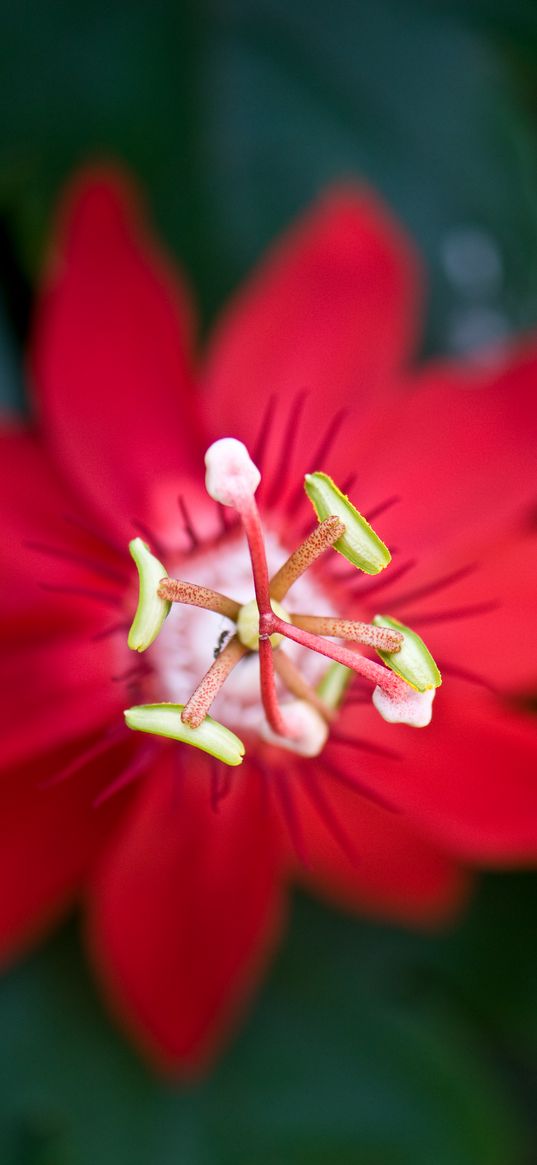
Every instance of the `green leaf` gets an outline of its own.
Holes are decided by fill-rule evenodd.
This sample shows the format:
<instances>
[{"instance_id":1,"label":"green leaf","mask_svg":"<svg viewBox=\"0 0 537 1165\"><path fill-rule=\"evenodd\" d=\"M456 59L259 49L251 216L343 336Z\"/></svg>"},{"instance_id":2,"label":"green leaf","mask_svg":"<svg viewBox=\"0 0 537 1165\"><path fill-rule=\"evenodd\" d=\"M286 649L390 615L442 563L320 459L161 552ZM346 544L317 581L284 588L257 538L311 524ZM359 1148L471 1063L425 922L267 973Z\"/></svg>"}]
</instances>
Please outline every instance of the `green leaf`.
<instances>
[{"instance_id":1,"label":"green leaf","mask_svg":"<svg viewBox=\"0 0 537 1165\"><path fill-rule=\"evenodd\" d=\"M440 686L442 682L441 674L431 654L420 636L414 631L392 617L381 615L374 615L373 624L379 627L387 627L401 632L404 636L404 641L400 649L396 652L387 652L377 649L377 653L389 668L419 692L423 692Z\"/></svg>"},{"instance_id":2,"label":"green leaf","mask_svg":"<svg viewBox=\"0 0 537 1165\"><path fill-rule=\"evenodd\" d=\"M185 705L170 703L158 703L130 707L124 713L127 726L133 730L166 737L192 746L208 753L229 766L239 766L244 758L245 748L243 742L229 729L207 715L198 727L194 728L182 721L180 717Z\"/></svg>"},{"instance_id":3,"label":"green leaf","mask_svg":"<svg viewBox=\"0 0 537 1165\"><path fill-rule=\"evenodd\" d=\"M361 570L369 574L377 574L387 566L391 560L391 554L366 520L339 489L327 474L320 472L305 475L304 485L306 493L310 500L320 522L332 515L339 517L345 524L345 532L333 545L338 552Z\"/></svg>"}]
</instances>

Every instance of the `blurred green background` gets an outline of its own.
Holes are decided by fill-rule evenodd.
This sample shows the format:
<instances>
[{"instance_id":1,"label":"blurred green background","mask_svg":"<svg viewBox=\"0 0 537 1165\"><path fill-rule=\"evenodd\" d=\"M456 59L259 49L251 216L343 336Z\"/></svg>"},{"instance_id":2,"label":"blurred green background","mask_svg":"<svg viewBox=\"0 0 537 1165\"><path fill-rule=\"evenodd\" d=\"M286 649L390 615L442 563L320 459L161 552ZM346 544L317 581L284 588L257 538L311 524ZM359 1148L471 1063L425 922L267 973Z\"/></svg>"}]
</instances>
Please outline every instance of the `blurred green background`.
<instances>
[{"instance_id":1,"label":"blurred green background","mask_svg":"<svg viewBox=\"0 0 537 1165\"><path fill-rule=\"evenodd\" d=\"M467 352L537 321L537 5L531 0L228 0L221 3L121 0L23 2L0 5L0 400L24 406L23 360L35 285L53 201L72 168L92 157L117 156L129 165L145 187L156 222L168 246L187 268L198 292L203 330L272 237L331 179L358 175L379 188L417 240L427 262L431 286L423 351ZM389 1165L530 1165L537 1160L537 884L530 874L488 874L466 918L447 935L424 936L348 919L296 895L289 936L249 1020L210 1081L182 1091L156 1080L107 1022L85 970L74 923L0 983L0 1163L16 1165Z\"/></svg>"}]
</instances>

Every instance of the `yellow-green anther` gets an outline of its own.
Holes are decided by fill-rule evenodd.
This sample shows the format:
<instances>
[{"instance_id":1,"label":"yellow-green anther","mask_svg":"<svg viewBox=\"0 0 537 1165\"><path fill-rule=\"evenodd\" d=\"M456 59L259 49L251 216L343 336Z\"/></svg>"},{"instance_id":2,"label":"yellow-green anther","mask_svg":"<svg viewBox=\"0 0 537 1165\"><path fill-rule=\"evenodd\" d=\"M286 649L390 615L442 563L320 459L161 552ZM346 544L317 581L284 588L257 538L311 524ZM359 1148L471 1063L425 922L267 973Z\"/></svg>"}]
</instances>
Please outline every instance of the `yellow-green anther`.
<instances>
[{"instance_id":1,"label":"yellow-green anther","mask_svg":"<svg viewBox=\"0 0 537 1165\"><path fill-rule=\"evenodd\" d=\"M369 574L377 574L387 566L391 560L391 553L366 520L339 489L327 474L320 472L305 475L305 490L321 522L331 515L339 517L345 526L345 532L334 544L334 548L356 567Z\"/></svg>"},{"instance_id":2,"label":"yellow-green anther","mask_svg":"<svg viewBox=\"0 0 537 1165\"><path fill-rule=\"evenodd\" d=\"M137 609L128 636L128 645L131 650L142 652L146 650L157 637L171 608L171 604L168 600L160 598L157 592L160 581L168 574L161 563L151 552L146 544L141 538L137 537L129 543L129 550L138 570L139 578L139 596Z\"/></svg>"},{"instance_id":3,"label":"yellow-green anther","mask_svg":"<svg viewBox=\"0 0 537 1165\"><path fill-rule=\"evenodd\" d=\"M229 729L207 715L199 727L193 728L183 722L180 717L185 705L169 703L159 703L131 707L124 712L126 725L133 730L170 738L193 746L211 755L229 766L239 766L242 762L245 751L244 743Z\"/></svg>"},{"instance_id":4,"label":"yellow-green anther","mask_svg":"<svg viewBox=\"0 0 537 1165\"><path fill-rule=\"evenodd\" d=\"M378 654L389 668L398 675L417 691L422 692L439 687L442 682L441 674L431 654L423 641L416 632L390 617L381 615L376 615L373 620L374 625L393 629L403 634L404 638L402 646L396 654L378 650Z\"/></svg>"},{"instance_id":5,"label":"yellow-green anther","mask_svg":"<svg viewBox=\"0 0 537 1165\"><path fill-rule=\"evenodd\" d=\"M349 683L352 679L354 674L353 671L335 660L326 670L317 686L316 690L317 694L330 709L335 711L339 706L347 688Z\"/></svg>"}]
</instances>

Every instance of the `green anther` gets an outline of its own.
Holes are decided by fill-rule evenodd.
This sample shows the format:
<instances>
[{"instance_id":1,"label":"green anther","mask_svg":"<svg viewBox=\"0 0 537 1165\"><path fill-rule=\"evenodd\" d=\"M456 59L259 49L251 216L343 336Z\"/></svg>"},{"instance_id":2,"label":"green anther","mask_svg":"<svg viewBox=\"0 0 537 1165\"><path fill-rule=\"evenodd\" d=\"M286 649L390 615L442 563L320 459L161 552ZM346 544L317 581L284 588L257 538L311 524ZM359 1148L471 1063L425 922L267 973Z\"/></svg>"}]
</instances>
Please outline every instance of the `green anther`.
<instances>
[{"instance_id":1,"label":"green anther","mask_svg":"<svg viewBox=\"0 0 537 1165\"><path fill-rule=\"evenodd\" d=\"M316 688L317 695L321 698L328 708L334 711L338 708L348 686L354 675L353 671L335 660L326 670L323 675Z\"/></svg>"},{"instance_id":2,"label":"green anther","mask_svg":"<svg viewBox=\"0 0 537 1165\"><path fill-rule=\"evenodd\" d=\"M241 764L245 753L245 747L242 741L229 729L207 715L201 725L195 729L181 721L181 714L185 705L169 703L159 703L131 707L124 712L126 725L133 730L170 738L193 746L211 755L229 766L237 766Z\"/></svg>"},{"instance_id":3,"label":"green anther","mask_svg":"<svg viewBox=\"0 0 537 1165\"><path fill-rule=\"evenodd\" d=\"M151 552L143 540L139 537L129 542L129 550L139 572L139 598L136 613L128 635L128 645L130 649L140 652L145 651L157 637L171 608L172 603L159 597L157 591L159 583L164 577L168 577L166 570L160 562Z\"/></svg>"},{"instance_id":4,"label":"green anther","mask_svg":"<svg viewBox=\"0 0 537 1165\"><path fill-rule=\"evenodd\" d=\"M417 633L391 617L380 615L376 615L373 620L373 624L380 627L386 627L401 632L404 636L403 644L397 653L390 653L378 650L378 654L387 666L417 691L422 692L439 687L442 682L441 674L431 654L423 641Z\"/></svg>"},{"instance_id":5,"label":"green anther","mask_svg":"<svg viewBox=\"0 0 537 1165\"><path fill-rule=\"evenodd\" d=\"M327 474L320 472L305 475L305 490L321 522L331 515L339 517L345 526L345 532L334 544L334 548L356 567L369 574L377 574L391 562L391 553L366 520L339 489Z\"/></svg>"}]
</instances>

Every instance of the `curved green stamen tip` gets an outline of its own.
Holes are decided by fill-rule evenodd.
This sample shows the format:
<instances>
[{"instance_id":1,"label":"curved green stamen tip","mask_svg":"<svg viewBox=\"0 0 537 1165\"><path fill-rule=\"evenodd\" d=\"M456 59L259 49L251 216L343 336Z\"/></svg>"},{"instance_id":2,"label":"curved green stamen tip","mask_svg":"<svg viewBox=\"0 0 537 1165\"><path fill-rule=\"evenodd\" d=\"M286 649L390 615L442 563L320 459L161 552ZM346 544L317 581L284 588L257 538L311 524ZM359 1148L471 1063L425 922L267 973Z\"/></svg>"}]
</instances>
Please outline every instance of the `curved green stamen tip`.
<instances>
[{"instance_id":1,"label":"curved green stamen tip","mask_svg":"<svg viewBox=\"0 0 537 1165\"><path fill-rule=\"evenodd\" d=\"M169 703L159 703L135 706L124 711L126 725L133 730L170 738L193 746L209 754L228 765L237 766L241 764L245 753L245 745L233 732L207 715L199 727L193 728L183 722L180 717L185 705Z\"/></svg>"},{"instance_id":2,"label":"curved green stamen tip","mask_svg":"<svg viewBox=\"0 0 537 1165\"><path fill-rule=\"evenodd\" d=\"M305 475L304 483L305 491L311 501L320 522L332 515L339 517L345 526L345 532L334 544L334 548L356 567L369 574L377 574L391 562L391 553L366 520L339 489L327 474L320 472Z\"/></svg>"},{"instance_id":3,"label":"curved green stamen tip","mask_svg":"<svg viewBox=\"0 0 537 1165\"><path fill-rule=\"evenodd\" d=\"M378 654L387 666L418 692L423 692L440 686L442 682L441 674L431 654L423 641L417 633L391 617L380 615L376 615L373 620L373 624L379 627L385 627L401 632L404 637L403 644L396 654L378 650Z\"/></svg>"},{"instance_id":4,"label":"curved green stamen tip","mask_svg":"<svg viewBox=\"0 0 537 1165\"><path fill-rule=\"evenodd\" d=\"M145 542L139 537L129 542L129 550L138 570L139 578L139 597L137 609L128 636L128 645L130 649L140 652L145 651L157 637L171 608L171 603L167 600L161 599L157 593L159 584L164 577L168 577L166 570L160 562L151 552Z\"/></svg>"}]
</instances>

